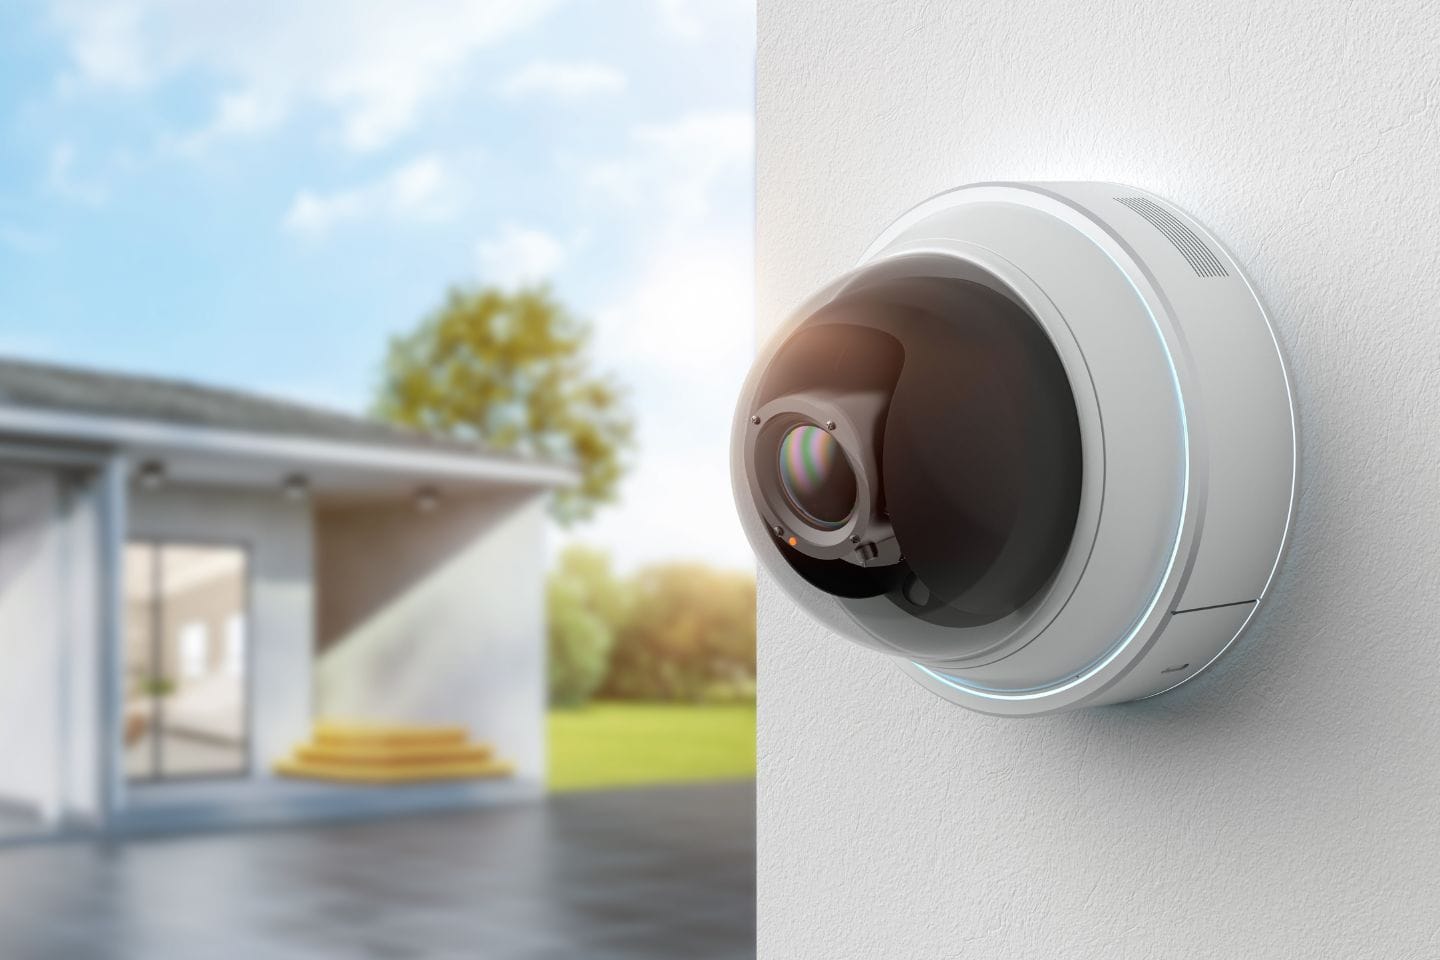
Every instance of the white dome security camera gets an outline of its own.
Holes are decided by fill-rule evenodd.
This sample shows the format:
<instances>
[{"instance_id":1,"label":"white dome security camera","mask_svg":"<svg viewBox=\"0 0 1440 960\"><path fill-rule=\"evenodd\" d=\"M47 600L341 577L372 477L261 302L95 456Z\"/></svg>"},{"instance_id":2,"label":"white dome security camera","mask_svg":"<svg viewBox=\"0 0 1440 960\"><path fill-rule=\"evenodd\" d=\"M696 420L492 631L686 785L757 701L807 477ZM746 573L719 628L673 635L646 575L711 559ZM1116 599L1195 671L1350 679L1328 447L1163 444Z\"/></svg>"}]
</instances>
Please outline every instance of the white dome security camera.
<instances>
[{"instance_id":1,"label":"white dome security camera","mask_svg":"<svg viewBox=\"0 0 1440 960\"><path fill-rule=\"evenodd\" d=\"M1143 698L1167 691L1202 672L1241 634L1268 591L1286 540L1293 504L1296 458L1293 412L1285 368L1265 311L1237 263L1204 227L1164 200L1132 187L1090 183L978 183L919 204L884 231L854 268L806 301L763 348L740 395L732 439L732 477L739 515L762 565L796 603L842 636L890 655L919 683L953 702L994 715L1030 715Z\"/></svg>"}]
</instances>

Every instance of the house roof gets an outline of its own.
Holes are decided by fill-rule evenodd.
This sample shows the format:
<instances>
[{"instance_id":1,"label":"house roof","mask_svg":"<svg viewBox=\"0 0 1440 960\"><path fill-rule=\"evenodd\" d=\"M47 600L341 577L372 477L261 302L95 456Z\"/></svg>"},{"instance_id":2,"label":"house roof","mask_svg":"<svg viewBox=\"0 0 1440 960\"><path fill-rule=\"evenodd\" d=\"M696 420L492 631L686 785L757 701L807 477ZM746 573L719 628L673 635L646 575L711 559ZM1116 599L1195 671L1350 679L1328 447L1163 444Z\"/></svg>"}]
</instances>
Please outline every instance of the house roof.
<instances>
[{"instance_id":1,"label":"house roof","mask_svg":"<svg viewBox=\"0 0 1440 960\"><path fill-rule=\"evenodd\" d=\"M460 457L484 463L537 471L535 476L569 476L570 466L536 458L489 450L479 443L435 436L357 416L251 392L214 387L190 382L5 358L0 358L0 431L40 435L51 432L60 439L124 441L142 431L146 437L168 426L176 429L169 434L176 437L236 437L322 443L331 447L384 449L389 454L412 452L423 459Z\"/></svg>"}]
</instances>

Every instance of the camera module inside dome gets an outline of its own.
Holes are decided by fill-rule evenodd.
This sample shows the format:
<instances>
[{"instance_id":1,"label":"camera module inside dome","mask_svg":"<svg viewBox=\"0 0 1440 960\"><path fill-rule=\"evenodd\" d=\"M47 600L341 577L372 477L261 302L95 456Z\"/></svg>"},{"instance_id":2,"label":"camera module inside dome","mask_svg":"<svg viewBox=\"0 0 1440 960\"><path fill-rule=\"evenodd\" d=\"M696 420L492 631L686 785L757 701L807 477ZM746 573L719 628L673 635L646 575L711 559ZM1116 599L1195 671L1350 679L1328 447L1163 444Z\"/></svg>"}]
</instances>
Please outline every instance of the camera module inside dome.
<instances>
[{"instance_id":1,"label":"camera module inside dome","mask_svg":"<svg viewBox=\"0 0 1440 960\"><path fill-rule=\"evenodd\" d=\"M926 259L917 258L913 274L866 281L863 275L798 325L766 363L747 411L746 469L752 498L774 544L789 565L815 587L841 597L886 597L909 614L942 625L975 626L1007 617L1042 594L1066 554L1077 523L1082 478L1079 415L1061 359L1037 319L1002 285L925 270Z\"/></svg>"}]
</instances>

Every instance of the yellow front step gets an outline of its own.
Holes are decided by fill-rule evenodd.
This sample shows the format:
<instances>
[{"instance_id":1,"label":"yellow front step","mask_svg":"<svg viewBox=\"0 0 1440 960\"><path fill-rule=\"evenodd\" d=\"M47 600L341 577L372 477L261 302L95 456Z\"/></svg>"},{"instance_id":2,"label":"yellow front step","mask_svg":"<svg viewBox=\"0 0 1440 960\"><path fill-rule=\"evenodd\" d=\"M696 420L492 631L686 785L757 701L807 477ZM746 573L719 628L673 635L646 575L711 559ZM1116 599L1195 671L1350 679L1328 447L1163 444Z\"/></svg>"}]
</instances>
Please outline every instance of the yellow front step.
<instances>
[{"instance_id":1,"label":"yellow front step","mask_svg":"<svg viewBox=\"0 0 1440 960\"><path fill-rule=\"evenodd\" d=\"M314 742L323 745L376 748L421 746L464 745L469 737L465 728L448 726L438 727L387 725L345 724L324 722L316 725L314 732Z\"/></svg>"},{"instance_id":2,"label":"yellow front step","mask_svg":"<svg viewBox=\"0 0 1440 960\"><path fill-rule=\"evenodd\" d=\"M276 764L275 771L281 775L350 783L387 784L509 776L514 772L511 763L496 758L490 744L469 742L466 730L461 727L426 727L324 722L317 724L312 741L298 746L292 756Z\"/></svg>"},{"instance_id":3,"label":"yellow front step","mask_svg":"<svg viewBox=\"0 0 1440 960\"><path fill-rule=\"evenodd\" d=\"M409 765L460 762L484 762L493 758L494 750L487 744L434 745L422 744L400 748L322 743L297 747L295 758L307 762L337 764Z\"/></svg>"},{"instance_id":4,"label":"yellow front step","mask_svg":"<svg viewBox=\"0 0 1440 960\"><path fill-rule=\"evenodd\" d=\"M276 770L281 775L353 783L384 784L397 784L430 781L503 777L513 774L513 765L507 761L493 760L471 762L433 763L397 765L391 764L321 763L290 759L277 763Z\"/></svg>"}]
</instances>

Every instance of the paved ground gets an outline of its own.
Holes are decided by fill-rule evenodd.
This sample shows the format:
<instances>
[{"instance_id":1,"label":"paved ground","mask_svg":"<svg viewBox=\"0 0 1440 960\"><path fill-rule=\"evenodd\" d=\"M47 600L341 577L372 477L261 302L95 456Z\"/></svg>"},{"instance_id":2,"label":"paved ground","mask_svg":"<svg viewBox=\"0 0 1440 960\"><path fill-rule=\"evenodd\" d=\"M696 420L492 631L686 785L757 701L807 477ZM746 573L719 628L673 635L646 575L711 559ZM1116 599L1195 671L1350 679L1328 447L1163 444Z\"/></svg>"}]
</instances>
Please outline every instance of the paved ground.
<instances>
[{"instance_id":1,"label":"paved ground","mask_svg":"<svg viewBox=\"0 0 1440 960\"><path fill-rule=\"evenodd\" d=\"M0 851L0 958L7 960L299 960L303 958L483 958L487 960L724 960L755 956L754 783L566 794L544 804L411 819L139 841L108 847L70 843Z\"/></svg>"}]
</instances>

